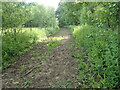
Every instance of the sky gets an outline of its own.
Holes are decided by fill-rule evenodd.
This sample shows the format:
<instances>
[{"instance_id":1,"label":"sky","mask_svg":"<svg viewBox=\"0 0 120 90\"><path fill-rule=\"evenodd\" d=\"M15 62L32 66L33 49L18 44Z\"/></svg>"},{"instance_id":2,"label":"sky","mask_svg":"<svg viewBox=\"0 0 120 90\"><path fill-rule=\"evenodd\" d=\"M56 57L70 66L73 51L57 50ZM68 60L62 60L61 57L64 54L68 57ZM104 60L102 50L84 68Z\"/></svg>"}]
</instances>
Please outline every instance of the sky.
<instances>
[{"instance_id":1,"label":"sky","mask_svg":"<svg viewBox=\"0 0 120 90\"><path fill-rule=\"evenodd\" d=\"M42 4L46 6L51 6L55 8L56 10L58 6L58 5L60 1L61 0L24 0L27 2L36 2L40 4Z\"/></svg>"}]
</instances>

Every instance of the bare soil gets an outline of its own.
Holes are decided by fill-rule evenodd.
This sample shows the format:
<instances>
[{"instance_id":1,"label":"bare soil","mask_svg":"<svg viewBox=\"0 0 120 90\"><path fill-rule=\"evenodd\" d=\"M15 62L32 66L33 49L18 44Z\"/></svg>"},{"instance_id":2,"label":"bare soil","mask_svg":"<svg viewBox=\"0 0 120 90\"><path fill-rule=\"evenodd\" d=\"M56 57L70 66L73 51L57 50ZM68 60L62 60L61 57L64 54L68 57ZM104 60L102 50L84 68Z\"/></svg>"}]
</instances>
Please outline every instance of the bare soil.
<instances>
[{"instance_id":1,"label":"bare soil","mask_svg":"<svg viewBox=\"0 0 120 90\"><path fill-rule=\"evenodd\" d=\"M15 62L8 68L7 69L2 71L2 84L3 88L26 88L24 87L33 88L42 88L59 87L63 85L62 84L63 83L65 83L64 85L62 86L67 86L66 87L69 85L74 88L76 87L76 81L77 83L76 76L78 74L77 69L77 63L75 58L70 55L70 54L73 50L74 47L71 47L71 43L74 41L72 37L72 35L70 31L66 29L62 29L55 35L50 37L48 41L48 42L44 41L34 46L34 48L29 51L25 53L21 56L16 58ZM47 49L47 43L51 40L56 37L60 37L60 36L64 38L60 41L60 45L56 46L53 50L49 51ZM37 56L33 56L29 55L32 53L39 53L39 55ZM66 84L65 82L67 82Z\"/></svg>"}]
</instances>

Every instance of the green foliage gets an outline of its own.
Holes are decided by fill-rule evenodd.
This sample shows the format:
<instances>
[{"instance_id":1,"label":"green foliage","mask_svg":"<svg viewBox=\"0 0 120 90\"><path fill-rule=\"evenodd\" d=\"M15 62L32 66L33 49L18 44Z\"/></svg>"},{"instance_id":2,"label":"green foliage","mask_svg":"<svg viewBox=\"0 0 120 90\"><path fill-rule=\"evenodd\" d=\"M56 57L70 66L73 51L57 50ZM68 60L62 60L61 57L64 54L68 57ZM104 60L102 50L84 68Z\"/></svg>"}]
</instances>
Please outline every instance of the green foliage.
<instances>
[{"instance_id":1,"label":"green foliage","mask_svg":"<svg viewBox=\"0 0 120 90\"><path fill-rule=\"evenodd\" d=\"M24 78L24 82L22 86L20 87L23 88L28 88L32 83L32 81L27 79L28 78Z\"/></svg>"},{"instance_id":2,"label":"green foliage","mask_svg":"<svg viewBox=\"0 0 120 90\"><path fill-rule=\"evenodd\" d=\"M60 27L64 27L70 25L76 25L88 23L91 25L96 25L98 27L106 27L111 28L115 30L115 28L117 28L119 24L119 3L117 2L80 2L76 0L76 2L70 2L64 1L66 2L61 2L60 1L59 6L56 12L56 15L59 21L59 25Z\"/></svg>"},{"instance_id":3,"label":"green foliage","mask_svg":"<svg viewBox=\"0 0 120 90\"><path fill-rule=\"evenodd\" d=\"M49 28L45 28L46 32L46 35L49 36L54 35L57 31L58 33L59 28L57 27L55 28L51 27L47 27Z\"/></svg>"},{"instance_id":4,"label":"green foliage","mask_svg":"<svg viewBox=\"0 0 120 90\"><path fill-rule=\"evenodd\" d=\"M36 53L34 52L29 55L31 56L39 56L40 54L41 53Z\"/></svg>"},{"instance_id":5,"label":"green foliage","mask_svg":"<svg viewBox=\"0 0 120 90\"><path fill-rule=\"evenodd\" d=\"M54 40L52 41L51 41L47 44L48 50L52 50L52 49L60 44L60 41L58 40Z\"/></svg>"},{"instance_id":6,"label":"green foliage","mask_svg":"<svg viewBox=\"0 0 120 90\"><path fill-rule=\"evenodd\" d=\"M54 8L50 7L45 7L45 6L34 3L16 2L3 2L2 5L2 29L0 32L1 34L2 32L2 40L3 48L2 46L3 68L4 68L8 67L13 60L15 56L22 55L24 52L29 50L29 49L33 47L31 46L39 41L46 39L48 35L49 36L55 34L58 30L57 22L56 21ZM27 27L32 27L30 28L32 29L26 28L23 29L23 25ZM33 27L38 27L36 28L32 28ZM39 28L41 29L36 29Z\"/></svg>"},{"instance_id":7,"label":"green foliage","mask_svg":"<svg viewBox=\"0 0 120 90\"><path fill-rule=\"evenodd\" d=\"M30 11L30 7L28 6L29 5L24 2L2 2L2 12L3 10L2 15L2 28L3 30L7 28L11 28L20 26L20 25L25 23L28 19L31 13L32 12L28 12Z\"/></svg>"},{"instance_id":8,"label":"green foliage","mask_svg":"<svg viewBox=\"0 0 120 90\"><path fill-rule=\"evenodd\" d=\"M3 2L2 5L2 31L0 31L1 34L2 32L2 43L3 45L2 50L3 64L3 68L5 68L8 66L15 56L23 54L24 52L30 50L27 48L32 48L32 46L31 45L47 38L47 36L49 36L56 33L57 32L59 28L58 28L55 16L55 13L54 8L50 7L45 7L45 6L34 3L16 2ZM29 28L24 28L22 31L23 25L28 27L42 27L39 29L33 28L31 28L29 31ZM41 28L45 27L45 29L41 29ZM50 28L47 28L48 27Z\"/></svg>"},{"instance_id":9,"label":"green foliage","mask_svg":"<svg viewBox=\"0 0 120 90\"><path fill-rule=\"evenodd\" d=\"M25 52L34 47L31 46L35 44L35 43L42 42L42 40L48 39L47 38L48 36L53 34L57 32L59 30L57 29L51 29L51 32L50 30L46 28L47 29L32 28L32 30L28 28L23 28L23 30L19 30L19 28L16 33L16 36L14 36L14 31L8 30L5 31L4 29L4 32L2 34L2 57L3 61L2 62L3 68L4 68L8 67L13 60L14 60L15 56L17 56L21 55ZM31 56L37 56L40 54L36 53L32 53ZM50 47L49 45L49 48L51 48L54 46Z\"/></svg>"},{"instance_id":10,"label":"green foliage","mask_svg":"<svg viewBox=\"0 0 120 90\"><path fill-rule=\"evenodd\" d=\"M119 10L119 3L117 2L78 2L78 0L75 0L75 2L67 2L67 0L64 0L64 2L60 2L59 5L59 6L56 12L57 17L59 21L59 26L62 27L66 27L70 29L73 33L74 38L77 45L77 51L73 52L72 55L73 57L78 58L79 64L79 68L80 74L84 83L83 87L87 87L87 86L95 88L114 88L119 87L119 79L120 79L118 71L118 32L117 32L119 24L119 15L120 17ZM84 52L82 53L78 53L82 51ZM88 73L87 73L89 69L90 72ZM89 83L91 85L86 85Z\"/></svg>"},{"instance_id":11,"label":"green foliage","mask_svg":"<svg viewBox=\"0 0 120 90\"><path fill-rule=\"evenodd\" d=\"M79 23L78 19L78 15L76 15L76 10L81 8L77 5L76 7L75 2L71 2L69 3L65 2L61 2L60 1L59 6L56 12L57 17L59 21L59 26L62 27L69 25L77 25ZM71 9L71 7L72 7L72 8ZM75 11L75 12L74 13L74 11Z\"/></svg>"},{"instance_id":12,"label":"green foliage","mask_svg":"<svg viewBox=\"0 0 120 90\"><path fill-rule=\"evenodd\" d=\"M23 72L25 71L25 65L21 65L20 67L20 71Z\"/></svg>"},{"instance_id":13,"label":"green foliage","mask_svg":"<svg viewBox=\"0 0 120 90\"><path fill-rule=\"evenodd\" d=\"M49 27L56 28L57 26L57 24L55 16L55 11L53 7L46 7L42 5L36 4L33 6L32 5L32 10L30 11L34 14L31 15L31 17L25 24L26 27L39 27L44 28Z\"/></svg>"},{"instance_id":14,"label":"green foliage","mask_svg":"<svg viewBox=\"0 0 120 90\"><path fill-rule=\"evenodd\" d=\"M99 28L92 26L85 24L87 25L82 25L74 28L73 33L73 35L75 38L76 43L78 47L79 48L83 47L86 51L86 55L81 56L79 57L78 53L74 55L77 55L77 58L79 58L79 69L83 71L80 71L81 75L83 72L83 75L87 75L88 73L85 72L89 72L90 76L88 78L84 76L82 79L85 82L83 83L87 83L89 81L90 84L91 82L91 86L89 87L98 88L114 88L118 87L119 83L119 76L118 55L118 32L116 31L112 31L111 29L107 29ZM95 76L99 76L100 78L99 82L98 80L97 82ZM85 62L83 57L85 57L87 58L87 62ZM89 63L90 68L88 68L88 64L86 63ZM88 79L87 82L83 79ZM93 78L89 78L92 76L93 76Z\"/></svg>"},{"instance_id":15,"label":"green foliage","mask_svg":"<svg viewBox=\"0 0 120 90\"><path fill-rule=\"evenodd\" d=\"M53 83L50 88L72 88L72 84L71 86L72 81L68 80L67 81L63 79L58 83L57 81L57 83Z\"/></svg>"},{"instance_id":16,"label":"green foliage","mask_svg":"<svg viewBox=\"0 0 120 90\"><path fill-rule=\"evenodd\" d=\"M47 37L46 30L44 29L31 28L33 29L31 30L28 28L24 28L23 30L19 31L17 31L16 35L16 39L14 39L14 32L10 31L12 32L6 32L8 33L3 32L2 35L2 40L3 38L2 43L3 47L2 48L2 53L3 63L2 61L3 65L3 69L4 68L8 67L13 60L14 57L20 55L21 55L25 52L29 50L29 48L33 48L31 46L35 44L33 43L36 43L45 39L47 39ZM53 31L55 32L54 29Z\"/></svg>"}]
</instances>

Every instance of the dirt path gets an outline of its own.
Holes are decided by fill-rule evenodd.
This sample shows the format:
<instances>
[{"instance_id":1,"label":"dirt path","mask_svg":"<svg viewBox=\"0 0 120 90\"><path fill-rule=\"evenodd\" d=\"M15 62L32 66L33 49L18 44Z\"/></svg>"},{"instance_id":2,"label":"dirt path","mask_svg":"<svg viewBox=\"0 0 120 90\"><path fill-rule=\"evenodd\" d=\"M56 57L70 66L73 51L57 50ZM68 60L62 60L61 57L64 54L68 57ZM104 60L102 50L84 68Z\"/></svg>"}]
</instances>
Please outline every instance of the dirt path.
<instances>
[{"instance_id":1,"label":"dirt path","mask_svg":"<svg viewBox=\"0 0 120 90\"><path fill-rule=\"evenodd\" d=\"M65 29L61 29L58 33L49 39L48 41L53 39L54 38L62 37L63 38L60 42L60 45L56 46L52 51L48 51L46 47L48 46L46 46L48 42L43 42L35 46L34 48L27 52L22 56L17 59L8 69L4 70L2 75L3 85L4 88L10 88L21 87L25 88L28 87L32 88L32 87L36 88L40 88L59 87L63 87L61 88L68 87L73 87L73 89L76 85L76 77L77 72L76 67L77 69L77 64L74 58L70 56L70 52L72 52L72 48L70 46L71 42L73 42L72 35L70 31ZM32 52L32 54L36 53L36 55L31 55Z\"/></svg>"}]
</instances>

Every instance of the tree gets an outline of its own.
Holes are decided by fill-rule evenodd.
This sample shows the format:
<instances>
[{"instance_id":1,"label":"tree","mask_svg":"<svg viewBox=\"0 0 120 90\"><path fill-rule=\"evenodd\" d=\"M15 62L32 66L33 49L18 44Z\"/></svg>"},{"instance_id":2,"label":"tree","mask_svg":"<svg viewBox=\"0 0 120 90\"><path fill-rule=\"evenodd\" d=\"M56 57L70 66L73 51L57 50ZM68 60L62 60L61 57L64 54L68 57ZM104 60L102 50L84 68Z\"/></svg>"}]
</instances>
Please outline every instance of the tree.
<instances>
[{"instance_id":1,"label":"tree","mask_svg":"<svg viewBox=\"0 0 120 90\"><path fill-rule=\"evenodd\" d=\"M25 23L26 25L26 27L42 27L40 28L49 27L56 27L57 23L56 21L55 12L54 8L50 7L46 7L42 5L36 4L36 5L32 7L32 12L33 14L31 19L29 19L29 21Z\"/></svg>"},{"instance_id":2,"label":"tree","mask_svg":"<svg viewBox=\"0 0 120 90\"><path fill-rule=\"evenodd\" d=\"M76 2L65 2L67 1L61 2L60 1L59 6L56 12L56 15L59 21L59 25L60 27L64 26L73 25L85 24L85 23L93 25L100 27L105 27L115 29L118 25L118 20L119 22L118 18L119 14L118 10L119 8L118 2L93 2L95 3L91 2L79 2L76 0Z\"/></svg>"},{"instance_id":3,"label":"tree","mask_svg":"<svg viewBox=\"0 0 120 90\"><path fill-rule=\"evenodd\" d=\"M2 16L2 25L3 29L5 29L17 27L22 24L26 22L27 21L29 16L30 16L30 11L29 13L30 10L27 5L26 3L22 2L3 2L2 5L2 11L3 9Z\"/></svg>"}]
</instances>

